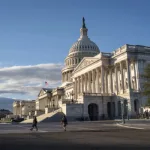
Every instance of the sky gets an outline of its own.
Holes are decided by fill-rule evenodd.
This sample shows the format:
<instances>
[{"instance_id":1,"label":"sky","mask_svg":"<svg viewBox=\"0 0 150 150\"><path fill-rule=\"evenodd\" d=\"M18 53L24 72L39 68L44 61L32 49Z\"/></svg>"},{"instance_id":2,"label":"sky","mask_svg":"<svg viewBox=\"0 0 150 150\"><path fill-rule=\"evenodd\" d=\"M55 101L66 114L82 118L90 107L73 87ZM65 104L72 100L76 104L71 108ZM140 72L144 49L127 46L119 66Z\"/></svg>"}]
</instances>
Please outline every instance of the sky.
<instances>
[{"instance_id":1,"label":"sky","mask_svg":"<svg viewBox=\"0 0 150 150\"><path fill-rule=\"evenodd\" d=\"M68 53L70 48L79 37L79 32L82 22L82 17L85 17L85 22L88 29L88 37L97 44L101 52L111 52L116 49L125 44L133 44L150 46L150 8L149 10L150 0L74 0L4 0L0 0L0 96L19 99L36 99L39 92L42 87L45 87L44 82L48 82L48 87L56 87L61 84L61 70L64 65L64 60Z\"/></svg>"}]
</instances>

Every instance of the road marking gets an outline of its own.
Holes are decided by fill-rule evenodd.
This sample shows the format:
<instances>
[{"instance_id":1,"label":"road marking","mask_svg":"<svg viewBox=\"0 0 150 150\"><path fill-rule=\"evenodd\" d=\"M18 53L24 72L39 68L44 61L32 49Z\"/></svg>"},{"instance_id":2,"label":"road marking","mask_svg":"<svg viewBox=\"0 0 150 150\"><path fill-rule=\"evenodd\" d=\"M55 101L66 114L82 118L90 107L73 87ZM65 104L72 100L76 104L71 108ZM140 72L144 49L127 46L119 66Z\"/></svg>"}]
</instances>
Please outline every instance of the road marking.
<instances>
[{"instance_id":1,"label":"road marking","mask_svg":"<svg viewBox=\"0 0 150 150\"><path fill-rule=\"evenodd\" d=\"M124 125L118 124L117 122L117 125L122 127L135 129L143 130L144 128L132 127Z\"/></svg>"}]
</instances>

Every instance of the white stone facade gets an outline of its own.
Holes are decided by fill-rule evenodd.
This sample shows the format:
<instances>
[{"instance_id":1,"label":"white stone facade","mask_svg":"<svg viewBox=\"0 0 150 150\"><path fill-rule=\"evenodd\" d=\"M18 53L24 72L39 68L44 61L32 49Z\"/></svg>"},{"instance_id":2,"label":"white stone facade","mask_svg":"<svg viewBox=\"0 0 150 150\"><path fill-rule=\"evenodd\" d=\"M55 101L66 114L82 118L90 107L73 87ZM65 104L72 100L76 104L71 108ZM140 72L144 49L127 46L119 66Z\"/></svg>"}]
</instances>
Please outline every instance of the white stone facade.
<instances>
[{"instance_id":1,"label":"white stone facade","mask_svg":"<svg viewBox=\"0 0 150 150\"><path fill-rule=\"evenodd\" d=\"M19 101L14 101L13 106L13 115L16 116L22 117L25 118L29 115L29 112L34 111L35 111L35 101L34 100L30 101L20 100L22 101L17 100Z\"/></svg>"}]
</instances>

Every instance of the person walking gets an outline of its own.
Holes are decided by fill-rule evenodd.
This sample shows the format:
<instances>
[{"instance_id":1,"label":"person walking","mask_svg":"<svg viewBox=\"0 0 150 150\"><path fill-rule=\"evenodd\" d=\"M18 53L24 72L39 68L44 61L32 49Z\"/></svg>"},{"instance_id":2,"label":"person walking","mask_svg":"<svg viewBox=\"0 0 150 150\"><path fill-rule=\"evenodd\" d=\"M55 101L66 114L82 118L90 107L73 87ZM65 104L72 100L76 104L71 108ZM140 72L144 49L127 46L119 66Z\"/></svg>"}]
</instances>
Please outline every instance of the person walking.
<instances>
[{"instance_id":1,"label":"person walking","mask_svg":"<svg viewBox=\"0 0 150 150\"><path fill-rule=\"evenodd\" d=\"M33 118L33 122L31 130L30 128L31 132L35 127L37 132L38 130L37 123L37 119L35 115Z\"/></svg>"},{"instance_id":2,"label":"person walking","mask_svg":"<svg viewBox=\"0 0 150 150\"><path fill-rule=\"evenodd\" d=\"M66 116L64 115L61 122L62 122L64 130L65 131L66 131L66 127L68 123Z\"/></svg>"}]
</instances>

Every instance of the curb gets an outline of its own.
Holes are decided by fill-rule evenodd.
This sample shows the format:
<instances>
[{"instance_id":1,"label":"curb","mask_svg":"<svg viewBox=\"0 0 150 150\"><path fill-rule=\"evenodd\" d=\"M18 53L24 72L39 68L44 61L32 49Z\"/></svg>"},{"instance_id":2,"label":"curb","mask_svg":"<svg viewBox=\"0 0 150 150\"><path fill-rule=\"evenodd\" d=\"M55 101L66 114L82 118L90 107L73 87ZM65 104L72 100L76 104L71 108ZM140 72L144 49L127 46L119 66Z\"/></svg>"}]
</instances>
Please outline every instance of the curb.
<instances>
[{"instance_id":1,"label":"curb","mask_svg":"<svg viewBox=\"0 0 150 150\"><path fill-rule=\"evenodd\" d=\"M144 130L145 128L132 127L120 124L117 123L116 125L119 126L126 128L128 128L140 130Z\"/></svg>"}]
</instances>

